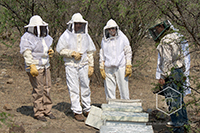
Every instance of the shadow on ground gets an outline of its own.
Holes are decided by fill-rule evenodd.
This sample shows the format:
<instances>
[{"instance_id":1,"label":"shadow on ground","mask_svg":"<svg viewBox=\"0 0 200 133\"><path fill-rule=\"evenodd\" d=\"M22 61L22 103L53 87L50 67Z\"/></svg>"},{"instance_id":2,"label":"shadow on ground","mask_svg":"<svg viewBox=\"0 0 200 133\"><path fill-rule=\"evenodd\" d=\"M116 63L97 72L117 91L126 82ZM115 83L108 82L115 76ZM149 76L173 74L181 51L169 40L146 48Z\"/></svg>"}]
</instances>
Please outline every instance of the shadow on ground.
<instances>
[{"instance_id":1,"label":"shadow on ground","mask_svg":"<svg viewBox=\"0 0 200 133\"><path fill-rule=\"evenodd\" d=\"M147 122L147 125L152 125L154 132L155 133L171 133L171 128L166 127L166 123L171 120L170 116L168 116L161 112L157 110L153 110L152 112L148 112L149 114L149 122Z\"/></svg>"},{"instance_id":2,"label":"shadow on ground","mask_svg":"<svg viewBox=\"0 0 200 133\"><path fill-rule=\"evenodd\" d=\"M17 107L16 111L19 112L24 115L34 117L34 113L33 108L32 106L22 106L18 108Z\"/></svg>"},{"instance_id":3,"label":"shadow on ground","mask_svg":"<svg viewBox=\"0 0 200 133\"><path fill-rule=\"evenodd\" d=\"M57 110L61 112L65 112L63 113L67 116L69 116L73 117L73 113L71 109L71 104L69 103L63 102L61 102L57 104L52 107L52 108Z\"/></svg>"}]
</instances>

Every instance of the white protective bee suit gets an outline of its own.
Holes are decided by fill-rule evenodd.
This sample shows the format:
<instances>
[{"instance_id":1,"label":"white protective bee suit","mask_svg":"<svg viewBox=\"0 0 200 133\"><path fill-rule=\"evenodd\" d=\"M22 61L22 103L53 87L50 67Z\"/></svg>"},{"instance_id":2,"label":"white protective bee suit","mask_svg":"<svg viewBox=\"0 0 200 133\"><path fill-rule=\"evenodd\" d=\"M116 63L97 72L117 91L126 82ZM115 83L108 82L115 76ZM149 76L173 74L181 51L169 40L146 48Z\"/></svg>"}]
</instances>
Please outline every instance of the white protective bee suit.
<instances>
[{"instance_id":1,"label":"white protective bee suit","mask_svg":"<svg viewBox=\"0 0 200 133\"><path fill-rule=\"evenodd\" d=\"M121 99L129 99L128 77L125 77L125 70L127 65L131 65L132 53L132 52L128 38L125 35L119 28L117 24L114 20L110 19L107 23L103 30L103 34L104 36L102 39L100 53L100 59L99 61L100 65L100 69L105 69L105 73L106 75L104 83L106 98L107 99L116 99L116 85L118 85L119 90ZM115 36L110 36L107 31L107 29L112 28L116 28L117 34L116 32Z\"/></svg>"},{"instance_id":2,"label":"white protective bee suit","mask_svg":"<svg viewBox=\"0 0 200 133\"><path fill-rule=\"evenodd\" d=\"M97 50L96 49L94 44L89 34L88 33L88 22L84 20L81 14L79 13L75 13L72 17L72 18L68 23L68 27L65 31L61 36L58 41L56 49L58 53L64 57L66 76L66 80L70 96L71 102L71 109L74 113L78 114L82 114L82 112L89 112L91 107L90 102L91 104L91 100L90 97L91 93L89 85L90 80L88 77L88 67L90 66L94 67L93 52ZM80 60L76 60L72 57L72 53L75 52L83 54ZM75 23L82 23L84 24L81 30L78 32L75 31ZM80 103L80 99L81 101L83 106L83 110ZM79 93L81 93L81 100L79 94Z\"/></svg>"},{"instance_id":3,"label":"white protective bee suit","mask_svg":"<svg viewBox=\"0 0 200 133\"><path fill-rule=\"evenodd\" d=\"M52 48L50 46L52 45L53 39L52 37L48 35L48 25L47 23L43 21L41 17L37 15L35 15L30 18L29 24L24 27L28 29L27 30L21 38L20 47L20 53L24 55L23 56L25 60L25 70L26 70L29 77L29 79L33 88L33 92L32 95L34 99L34 115L35 117L39 116L41 117L45 115L49 115L51 114L52 104L52 100L51 100L49 92L51 88L51 82L50 67L48 51ZM32 75L30 72L30 68L27 68L32 65L36 67L35 71L39 72L38 73L37 75ZM42 32L41 27L45 27L45 32ZM34 27L36 32L34 32ZM43 36L42 35L41 37L42 33L44 33Z\"/></svg>"}]
</instances>

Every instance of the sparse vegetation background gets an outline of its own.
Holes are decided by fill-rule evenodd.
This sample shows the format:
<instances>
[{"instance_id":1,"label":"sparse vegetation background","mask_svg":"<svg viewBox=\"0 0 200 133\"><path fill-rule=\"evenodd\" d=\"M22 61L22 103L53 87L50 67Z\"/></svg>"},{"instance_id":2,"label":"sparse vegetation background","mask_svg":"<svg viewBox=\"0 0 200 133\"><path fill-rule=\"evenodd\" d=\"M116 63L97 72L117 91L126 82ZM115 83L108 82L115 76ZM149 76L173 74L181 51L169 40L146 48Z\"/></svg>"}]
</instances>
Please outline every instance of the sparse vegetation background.
<instances>
[{"instance_id":1,"label":"sparse vegetation background","mask_svg":"<svg viewBox=\"0 0 200 133\"><path fill-rule=\"evenodd\" d=\"M156 51L154 46L149 44L153 44L148 33L148 28L168 18L173 24L175 28L179 29L179 32L184 35L189 42L190 46L191 61L190 78L192 93L189 98L187 105L190 112L194 115L200 114L200 110L199 106L200 102L200 78L199 74L200 68L200 58L199 54L200 50L200 0L0 0L0 43L6 47L13 54L7 54L2 51L0 56L7 59L11 63L10 65L18 71L24 71L24 61L22 56L19 52L19 46L20 38L24 32L24 26L28 24L30 17L37 14L41 16L45 22L49 24L50 35L53 37L53 49L55 50L57 42L60 36L66 29L66 24L74 13L80 12L89 23L89 33L95 43L97 50L95 54L95 71L91 79L91 85L103 86L103 82L99 70L99 53L101 41L103 36L102 31L107 21L111 18L115 20L121 29L127 36L131 45L133 53L133 73L132 80L144 80L141 75L141 70L145 71L148 62L150 62L149 57ZM52 84L56 84L59 78L63 82L65 82L65 72L62 57L56 52L54 56L50 61L51 65ZM199 126L191 129L191 131L196 131L200 130ZM151 68L155 68L156 63L154 66L148 66ZM141 50L142 46L146 48L145 50ZM200 123L200 120L197 120L196 123ZM156 71L152 71L153 75ZM149 89L153 89L152 85ZM151 77L155 79L155 76ZM151 49L147 48L151 47Z\"/></svg>"}]
</instances>

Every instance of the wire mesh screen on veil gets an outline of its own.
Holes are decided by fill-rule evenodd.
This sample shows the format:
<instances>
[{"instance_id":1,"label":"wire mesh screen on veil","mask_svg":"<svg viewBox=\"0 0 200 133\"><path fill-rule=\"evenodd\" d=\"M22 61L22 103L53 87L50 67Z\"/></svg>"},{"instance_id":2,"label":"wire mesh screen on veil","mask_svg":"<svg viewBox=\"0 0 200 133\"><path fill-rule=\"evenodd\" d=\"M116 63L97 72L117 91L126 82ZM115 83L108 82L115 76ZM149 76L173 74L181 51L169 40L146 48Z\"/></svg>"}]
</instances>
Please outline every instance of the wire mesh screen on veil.
<instances>
[{"instance_id":1,"label":"wire mesh screen on veil","mask_svg":"<svg viewBox=\"0 0 200 133\"><path fill-rule=\"evenodd\" d=\"M85 33L86 23L78 23L82 25L81 26L79 30L75 31L75 33ZM75 24L76 24L76 23L75 22Z\"/></svg>"},{"instance_id":2,"label":"wire mesh screen on veil","mask_svg":"<svg viewBox=\"0 0 200 133\"><path fill-rule=\"evenodd\" d=\"M170 28L170 23L167 21L163 21L163 22L158 24L153 27L149 28L149 31L151 35L155 42L156 41L157 41L160 36L167 30ZM157 29L159 29L162 28L164 29L161 31Z\"/></svg>"},{"instance_id":3,"label":"wire mesh screen on veil","mask_svg":"<svg viewBox=\"0 0 200 133\"><path fill-rule=\"evenodd\" d=\"M38 32L37 26L33 26L35 27L27 27L25 28L25 32L28 32L33 34L37 36L38 36L39 33L39 37L44 37L48 35L48 27L46 26L39 26L39 30L41 31Z\"/></svg>"},{"instance_id":4,"label":"wire mesh screen on veil","mask_svg":"<svg viewBox=\"0 0 200 133\"><path fill-rule=\"evenodd\" d=\"M105 35L106 39L110 38L114 38L114 37L118 36L118 31L117 27L114 27L116 31L116 32L115 36L110 35L109 31L109 27L108 29L105 29Z\"/></svg>"},{"instance_id":5,"label":"wire mesh screen on veil","mask_svg":"<svg viewBox=\"0 0 200 133\"><path fill-rule=\"evenodd\" d=\"M73 32L74 30L74 33L86 33L86 28L85 30L86 26L86 23L81 23L81 28L77 31L75 31L75 22L73 23L68 23L67 28L70 32ZM79 23L78 21L77 23Z\"/></svg>"}]
</instances>

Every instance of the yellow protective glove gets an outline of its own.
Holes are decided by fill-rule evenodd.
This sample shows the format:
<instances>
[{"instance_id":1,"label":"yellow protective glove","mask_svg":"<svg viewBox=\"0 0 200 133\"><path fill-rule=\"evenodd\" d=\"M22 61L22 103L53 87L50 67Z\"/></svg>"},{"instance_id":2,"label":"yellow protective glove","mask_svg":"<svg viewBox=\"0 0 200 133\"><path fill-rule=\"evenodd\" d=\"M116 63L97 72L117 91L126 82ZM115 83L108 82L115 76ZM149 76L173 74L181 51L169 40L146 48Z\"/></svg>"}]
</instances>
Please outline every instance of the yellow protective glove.
<instances>
[{"instance_id":1,"label":"yellow protective glove","mask_svg":"<svg viewBox=\"0 0 200 133\"><path fill-rule=\"evenodd\" d=\"M103 79L105 80L106 76L105 71L104 69L100 69L100 72Z\"/></svg>"},{"instance_id":2,"label":"yellow protective glove","mask_svg":"<svg viewBox=\"0 0 200 133\"><path fill-rule=\"evenodd\" d=\"M94 71L94 68L91 66L89 66L88 71L88 77L90 78L92 75Z\"/></svg>"},{"instance_id":3,"label":"yellow protective glove","mask_svg":"<svg viewBox=\"0 0 200 133\"><path fill-rule=\"evenodd\" d=\"M30 74L34 77L38 76L39 73L37 69L35 64L31 64L30 67Z\"/></svg>"},{"instance_id":4,"label":"yellow protective glove","mask_svg":"<svg viewBox=\"0 0 200 133\"><path fill-rule=\"evenodd\" d=\"M49 49L48 52L49 57L53 57L54 51L53 49Z\"/></svg>"},{"instance_id":5,"label":"yellow protective glove","mask_svg":"<svg viewBox=\"0 0 200 133\"><path fill-rule=\"evenodd\" d=\"M132 66L130 65L126 65L125 73L125 77L129 76L130 77L132 73Z\"/></svg>"},{"instance_id":6,"label":"yellow protective glove","mask_svg":"<svg viewBox=\"0 0 200 133\"><path fill-rule=\"evenodd\" d=\"M82 56L82 54L77 52L73 51L71 55L75 60L80 60Z\"/></svg>"}]
</instances>

